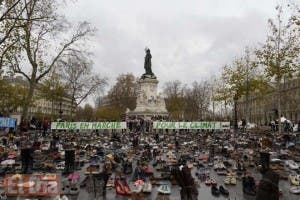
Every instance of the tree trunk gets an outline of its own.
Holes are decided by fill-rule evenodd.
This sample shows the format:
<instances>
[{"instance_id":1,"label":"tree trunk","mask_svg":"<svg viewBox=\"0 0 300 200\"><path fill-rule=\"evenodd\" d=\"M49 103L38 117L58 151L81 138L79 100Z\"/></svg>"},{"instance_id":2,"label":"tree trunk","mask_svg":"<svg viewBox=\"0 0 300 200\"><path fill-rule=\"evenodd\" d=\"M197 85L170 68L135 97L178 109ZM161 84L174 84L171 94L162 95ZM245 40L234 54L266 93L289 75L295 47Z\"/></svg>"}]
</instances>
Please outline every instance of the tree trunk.
<instances>
[{"instance_id":1,"label":"tree trunk","mask_svg":"<svg viewBox=\"0 0 300 200\"><path fill-rule=\"evenodd\" d=\"M73 117L75 102L75 92L73 91L71 103L71 116L70 116L72 121L73 121Z\"/></svg>"},{"instance_id":2,"label":"tree trunk","mask_svg":"<svg viewBox=\"0 0 300 200\"><path fill-rule=\"evenodd\" d=\"M213 121L215 121L215 104L213 100Z\"/></svg>"},{"instance_id":3,"label":"tree trunk","mask_svg":"<svg viewBox=\"0 0 300 200\"><path fill-rule=\"evenodd\" d=\"M30 105L32 101L34 93L34 91L36 86L35 79L33 82L32 79L29 83L29 91L26 99L25 100L22 112L22 115L23 119L28 119Z\"/></svg>"},{"instance_id":4,"label":"tree trunk","mask_svg":"<svg viewBox=\"0 0 300 200\"><path fill-rule=\"evenodd\" d=\"M246 110L245 117L246 123L248 123L250 119L249 114L249 92L247 87L246 96ZM248 86L248 83L247 84Z\"/></svg>"},{"instance_id":5,"label":"tree trunk","mask_svg":"<svg viewBox=\"0 0 300 200\"><path fill-rule=\"evenodd\" d=\"M247 56L246 71L247 69L246 74L246 96L245 94L246 98L246 110L245 117L246 123L248 123L250 118L249 117L249 89L250 91L249 84L249 59Z\"/></svg>"},{"instance_id":6,"label":"tree trunk","mask_svg":"<svg viewBox=\"0 0 300 200\"><path fill-rule=\"evenodd\" d=\"M237 131L238 129L238 123L237 108L237 103L238 99L236 95L234 98L234 130Z\"/></svg>"},{"instance_id":7,"label":"tree trunk","mask_svg":"<svg viewBox=\"0 0 300 200\"><path fill-rule=\"evenodd\" d=\"M278 79L277 82L277 101L278 117L278 133L281 134L281 92L280 83L280 79Z\"/></svg>"},{"instance_id":8,"label":"tree trunk","mask_svg":"<svg viewBox=\"0 0 300 200\"><path fill-rule=\"evenodd\" d=\"M226 120L227 118L227 101L225 99L224 104L224 108L225 110L224 109L225 115Z\"/></svg>"}]
</instances>

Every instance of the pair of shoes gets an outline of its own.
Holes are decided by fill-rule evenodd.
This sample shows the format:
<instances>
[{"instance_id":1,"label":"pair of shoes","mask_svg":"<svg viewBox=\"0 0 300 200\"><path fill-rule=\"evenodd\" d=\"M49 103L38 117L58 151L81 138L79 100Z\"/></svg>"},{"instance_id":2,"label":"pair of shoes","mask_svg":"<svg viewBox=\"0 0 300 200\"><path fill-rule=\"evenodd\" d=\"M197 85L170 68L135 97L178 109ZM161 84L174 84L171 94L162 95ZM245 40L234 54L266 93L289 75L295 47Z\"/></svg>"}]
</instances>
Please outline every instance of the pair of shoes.
<instances>
[{"instance_id":1,"label":"pair of shoes","mask_svg":"<svg viewBox=\"0 0 300 200\"><path fill-rule=\"evenodd\" d=\"M115 186L116 194L121 195L131 195L131 191L125 179L123 180L123 184L121 184L119 179L116 179L114 184Z\"/></svg>"},{"instance_id":2,"label":"pair of shoes","mask_svg":"<svg viewBox=\"0 0 300 200\"><path fill-rule=\"evenodd\" d=\"M229 194L229 191L226 189L221 185L220 184L219 189L220 193L226 196L230 195Z\"/></svg>"},{"instance_id":3,"label":"pair of shoes","mask_svg":"<svg viewBox=\"0 0 300 200\"><path fill-rule=\"evenodd\" d=\"M143 169L145 173L149 175L153 175L153 171L151 170L149 166L148 166Z\"/></svg>"},{"instance_id":4,"label":"pair of shoes","mask_svg":"<svg viewBox=\"0 0 300 200\"><path fill-rule=\"evenodd\" d=\"M143 185L139 184L134 184L132 187L132 193L137 193L137 194L141 192L142 192L143 188Z\"/></svg>"},{"instance_id":5,"label":"pair of shoes","mask_svg":"<svg viewBox=\"0 0 300 200\"><path fill-rule=\"evenodd\" d=\"M126 178L123 179L123 184L124 190L127 195L131 195L131 190L126 180Z\"/></svg>"},{"instance_id":6,"label":"pair of shoes","mask_svg":"<svg viewBox=\"0 0 300 200\"><path fill-rule=\"evenodd\" d=\"M162 194L171 194L171 190L169 186L167 185L161 185L158 189L157 191Z\"/></svg>"},{"instance_id":7,"label":"pair of shoes","mask_svg":"<svg viewBox=\"0 0 300 200\"><path fill-rule=\"evenodd\" d=\"M107 182L106 186L107 188L114 187L114 182L113 178L109 178L109 180Z\"/></svg>"},{"instance_id":8,"label":"pair of shoes","mask_svg":"<svg viewBox=\"0 0 300 200\"><path fill-rule=\"evenodd\" d=\"M227 176L224 181L225 184L230 185L228 184L234 185L238 184L237 183L236 177L232 176Z\"/></svg>"},{"instance_id":9,"label":"pair of shoes","mask_svg":"<svg viewBox=\"0 0 300 200\"><path fill-rule=\"evenodd\" d=\"M70 186L68 185L63 185L63 187L61 189L61 194L70 194Z\"/></svg>"},{"instance_id":10,"label":"pair of shoes","mask_svg":"<svg viewBox=\"0 0 300 200\"><path fill-rule=\"evenodd\" d=\"M220 192L216 185L212 185L211 190L212 194L215 196L219 196L220 194Z\"/></svg>"},{"instance_id":11,"label":"pair of shoes","mask_svg":"<svg viewBox=\"0 0 300 200\"><path fill-rule=\"evenodd\" d=\"M205 180L205 184L208 185L217 185L217 183L214 179L210 178L208 178Z\"/></svg>"},{"instance_id":12,"label":"pair of shoes","mask_svg":"<svg viewBox=\"0 0 300 200\"><path fill-rule=\"evenodd\" d=\"M98 165L89 165L91 166L87 167L85 174L89 174L90 173L94 174L95 173L99 173L100 166Z\"/></svg>"},{"instance_id":13,"label":"pair of shoes","mask_svg":"<svg viewBox=\"0 0 300 200\"><path fill-rule=\"evenodd\" d=\"M1 193L3 194L0 194L0 200L7 200L7 197L5 193Z\"/></svg>"},{"instance_id":14,"label":"pair of shoes","mask_svg":"<svg viewBox=\"0 0 300 200\"><path fill-rule=\"evenodd\" d=\"M142 190L144 193L151 193L152 191L152 185L150 181L149 181L145 183Z\"/></svg>"},{"instance_id":15,"label":"pair of shoes","mask_svg":"<svg viewBox=\"0 0 300 200\"><path fill-rule=\"evenodd\" d=\"M71 195L75 195L79 193L79 187L77 186L72 186L70 189L70 193L69 194Z\"/></svg>"}]
</instances>

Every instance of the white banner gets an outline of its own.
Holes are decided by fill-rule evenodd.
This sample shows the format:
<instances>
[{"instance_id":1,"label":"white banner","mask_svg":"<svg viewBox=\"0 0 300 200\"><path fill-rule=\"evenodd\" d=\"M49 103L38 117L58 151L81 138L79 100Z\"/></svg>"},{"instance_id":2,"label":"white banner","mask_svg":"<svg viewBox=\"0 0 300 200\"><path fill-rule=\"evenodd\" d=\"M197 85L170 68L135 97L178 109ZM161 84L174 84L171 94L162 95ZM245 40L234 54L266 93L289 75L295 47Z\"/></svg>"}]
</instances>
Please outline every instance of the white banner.
<instances>
[{"instance_id":1,"label":"white banner","mask_svg":"<svg viewBox=\"0 0 300 200\"><path fill-rule=\"evenodd\" d=\"M127 129L126 122L52 122L51 125L51 129L64 130L89 130L108 129Z\"/></svg>"},{"instance_id":2,"label":"white banner","mask_svg":"<svg viewBox=\"0 0 300 200\"><path fill-rule=\"evenodd\" d=\"M213 130L218 129L216 130L230 129L230 122L153 122L153 129L202 129Z\"/></svg>"}]
</instances>

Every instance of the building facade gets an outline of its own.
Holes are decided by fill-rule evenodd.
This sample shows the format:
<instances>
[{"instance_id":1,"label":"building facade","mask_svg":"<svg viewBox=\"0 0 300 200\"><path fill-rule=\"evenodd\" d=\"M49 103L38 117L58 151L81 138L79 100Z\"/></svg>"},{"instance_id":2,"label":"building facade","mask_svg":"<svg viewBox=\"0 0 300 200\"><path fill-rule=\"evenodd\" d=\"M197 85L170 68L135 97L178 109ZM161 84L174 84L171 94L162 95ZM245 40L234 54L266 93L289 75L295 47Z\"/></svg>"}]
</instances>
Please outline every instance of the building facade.
<instances>
[{"instance_id":1,"label":"building facade","mask_svg":"<svg viewBox=\"0 0 300 200\"><path fill-rule=\"evenodd\" d=\"M72 107L72 98L66 95L62 96L59 101L52 101L43 97L41 97L39 89L37 85L34 95L34 99L30 108L29 109L29 114L30 118L34 117L43 118L68 118L72 115L71 114L72 111L76 111L76 107L73 105L73 110ZM11 77L7 76L3 76L2 78L6 80L8 83L13 84L19 84L23 86L28 87L28 85L27 81L22 78L22 76ZM12 111L11 116L17 118L19 122L20 121L22 112L22 107L18 107L16 110Z\"/></svg>"},{"instance_id":2,"label":"building facade","mask_svg":"<svg viewBox=\"0 0 300 200\"><path fill-rule=\"evenodd\" d=\"M255 92L249 95L248 102L249 116L248 118L250 122L255 123L259 125L266 125L273 120L278 119L278 111L277 109L278 95L276 91L275 84L270 84L265 86L265 90L262 95L262 93ZM300 78L295 78L290 80L286 80L281 83L281 93L280 97L281 105L281 114L286 118L294 122L298 122L300 119ZM238 120L246 119L246 99L244 95L243 97L238 100L237 107Z\"/></svg>"}]
</instances>

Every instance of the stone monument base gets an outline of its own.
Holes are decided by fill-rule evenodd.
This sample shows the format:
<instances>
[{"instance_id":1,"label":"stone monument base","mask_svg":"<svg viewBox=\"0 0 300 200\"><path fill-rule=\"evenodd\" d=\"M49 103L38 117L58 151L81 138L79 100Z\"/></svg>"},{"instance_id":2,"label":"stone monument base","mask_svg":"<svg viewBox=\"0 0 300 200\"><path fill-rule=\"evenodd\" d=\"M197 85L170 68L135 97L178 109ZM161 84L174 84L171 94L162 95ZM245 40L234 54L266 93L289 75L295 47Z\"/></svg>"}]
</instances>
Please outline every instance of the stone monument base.
<instances>
[{"instance_id":1,"label":"stone monument base","mask_svg":"<svg viewBox=\"0 0 300 200\"><path fill-rule=\"evenodd\" d=\"M149 76L142 76L142 78L138 81L137 102L136 108L133 111L127 110L126 114L127 116L146 117L165 117L169 115L169 114L166 108L165 101L162 96L158 94L157 90L158 82L159 82L155 76L147 77Z\"/></svg>"}]
</instances>

